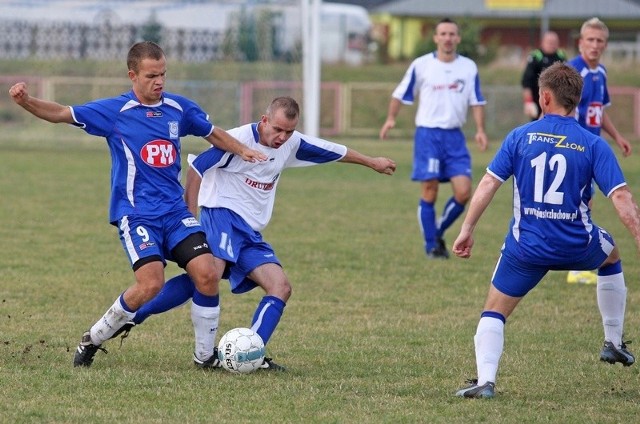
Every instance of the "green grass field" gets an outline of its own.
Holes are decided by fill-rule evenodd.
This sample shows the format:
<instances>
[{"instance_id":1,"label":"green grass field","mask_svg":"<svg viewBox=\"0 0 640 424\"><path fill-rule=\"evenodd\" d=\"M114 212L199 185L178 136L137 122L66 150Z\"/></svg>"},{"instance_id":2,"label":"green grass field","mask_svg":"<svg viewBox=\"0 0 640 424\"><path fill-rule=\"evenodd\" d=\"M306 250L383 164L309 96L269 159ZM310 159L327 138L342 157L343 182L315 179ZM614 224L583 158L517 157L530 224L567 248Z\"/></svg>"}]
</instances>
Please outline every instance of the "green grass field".
<instances>
[{"instance_id":1,"label":"green grass field","mask_svg":"<svg viewBox=\"0 0 640 424\"><path fill-rule=\"evenodd\" d=\"M191 362L193 338L188 305L152 319L134 330L120 348L119 341L107 342L108 355L98 352L93 368L73 369L72 355L81 335L132 281L132 275L118 240L116 229L107 224L109 155L102 141L86 137L84 141L47 144L39 138L17 144L0 142L1 167L0 252L0 423L208 423L212 422L347 423L461 423L465 422L530 423L632 423L640 417L640 368L607 365L598 361L602 330L593 286L566 285L565 273L550 273L509 319L495 400L463 400L452 395L475 371L473 335L510 214L511 181L507 183L478 225L474 255L470 260L426 261L415 216L419 186L409 180L412 146L410 142L343 141L366 154L391 156L398 162L398 171L392 178L355 165L337 164L285 171L271 225L263 234L274 246L295 289L280 325L268 347L268 354L290 369L285 373L258 373L242 376L196 369ZM621 247L629 291L626 328L628 339L639 340L638 279L640 268L633 242L601 194L595 199L595 220L612 232ZM234 297L223 281L221 295L222 315L219 335L233 327L248 326L260 292ZM640 164L636 156L621 160L631 185L640 181ZM495 142L488 153L474 151L476 182L497 147ZM206 146L201 140L187 139L182 153L198 152ZM459 227L459 221L446 236L450 245ZM448 186L442 186L439 207L450 192ZM166 269L168 277L180 272L173 264ZM635 343L630 350L640 353Z\"/></svg>"}]
</instances>

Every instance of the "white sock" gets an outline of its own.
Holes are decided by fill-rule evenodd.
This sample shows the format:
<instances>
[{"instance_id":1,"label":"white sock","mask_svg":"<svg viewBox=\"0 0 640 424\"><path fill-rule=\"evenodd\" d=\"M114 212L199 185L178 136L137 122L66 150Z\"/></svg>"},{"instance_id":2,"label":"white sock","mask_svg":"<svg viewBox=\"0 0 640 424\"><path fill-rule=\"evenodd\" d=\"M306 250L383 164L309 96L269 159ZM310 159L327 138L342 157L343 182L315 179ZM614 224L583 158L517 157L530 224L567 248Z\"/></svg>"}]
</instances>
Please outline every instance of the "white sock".
<instances>
[{"instance_id":1,"label":"white sock","mask_svg":"<svg viewBox=\"0 0 640 424\"><path fill-rule=\"evenodd\" d=\"M135 312L127 312L123 307L120 301L120 296L101 318L90 328L91 340L94 345L98 346L107 340L128 321L132 319L135 315Z\"/></svg>"},{"instance_id":2,"label":"white sock","mask_svg":"<svg viewBox=\"0 0 640 424\"><path fill-rule=\"evenodd\" d=\"M479 322L476 333L474 337L478 378L478 385L482 385L489 381L495 383L499 361L503 352L504 338L504 323L499 319L492 317L482 317Z\"/></svg>"},{"instance_id":3,"label":"white sock","mask_svg":"<svg viewBox=\"0 0 640 424\"><path fill-rule=\"evenodd\" d=\"M204 361L210 359L213 355L214 346L217 332L220 312L220 306L212 307L205 307L192 303L191 310L191 315L195 336L195 348L194 353L197 359Z\"/></svg>"},{"instance_id":4,"label":"white sock","mask_svg":"<svg viewBox=\"0 0 640 424\"><path fill-rule=\"evenodd\" d=\"M626 300L627 289L625 285L624 277L622 273L604 276L597 275L597 300L603 323L605 341L609 341L619 348L622 342L622 338Z\"/></svg>"}]
</instances>

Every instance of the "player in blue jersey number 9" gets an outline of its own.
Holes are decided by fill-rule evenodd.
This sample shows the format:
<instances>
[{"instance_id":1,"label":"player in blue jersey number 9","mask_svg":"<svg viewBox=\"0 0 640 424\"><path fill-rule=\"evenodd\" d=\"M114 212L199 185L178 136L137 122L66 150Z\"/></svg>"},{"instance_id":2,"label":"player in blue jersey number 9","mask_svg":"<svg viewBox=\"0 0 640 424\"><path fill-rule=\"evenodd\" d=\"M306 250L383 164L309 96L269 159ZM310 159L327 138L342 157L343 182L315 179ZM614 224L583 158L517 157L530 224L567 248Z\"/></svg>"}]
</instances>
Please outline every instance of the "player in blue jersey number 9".
<instances>
[{"instance_id":1,"label":"player in blue jersey number 9","mask_svg":"<svg viewBox=\"0 0 640 424\"><path fill-rule=\"evenodd\" d=\"M135 315L135 311L160 291L165 282L164 269L167 260L174 261L190 275L195 285L192 309L192 319L196 338L194 357L203 362L212 359L219 316L219 298L214 261L203 230L185 203L180 178L181 169L180 138L189 135L202 137L214 146L233 153L245 161L252 162L264 160L263 154L239 142L227 133L210 122L207 114L194 102L184 97L164 91L167 67L165 53L156 43L139 41L130 48L127 59L128 76L132 84L132 90L117 97L95 100L82 105L68 106L30 96L25 83L19 82L10 88L9 94L18 105L37 117L49 122L71 124L93 135L105 138L112 157L111 190L109 222L118 228L120 239L134 273L135 283L123 292L99 320L84 333L74 355L74 366L90 366L98 349L105 351L101 345Z\"/></svg>"}]
</instances>

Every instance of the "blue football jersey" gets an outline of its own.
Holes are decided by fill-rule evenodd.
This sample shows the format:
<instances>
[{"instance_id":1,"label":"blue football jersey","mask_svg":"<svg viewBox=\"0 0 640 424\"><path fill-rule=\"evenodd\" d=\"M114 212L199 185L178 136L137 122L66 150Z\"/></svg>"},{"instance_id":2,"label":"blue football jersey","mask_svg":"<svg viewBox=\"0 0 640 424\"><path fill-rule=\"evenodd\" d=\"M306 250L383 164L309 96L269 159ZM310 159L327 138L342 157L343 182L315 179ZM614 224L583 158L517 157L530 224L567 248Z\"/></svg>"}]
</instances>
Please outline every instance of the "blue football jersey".
<instances>
[{"instance_id":1,"label":"blue football jersey","mask_svg":"<svg viewBox=\"0 0 640 424\"><path fill-rule=\"evenodd\" d=\"M576 249L591 242L595 230L591 220L589 201L592 195L591 185L592 179L607 197L616 189L626 184L622 171L611 148L605 140L581 128L574 118L555 115L547 115L541 119L514 129L505 139L487 169L489 173L503 182L513 175L513 216L505 242L505 248L521 258L537 264L561 262L571 258Z\"/></svg>"},{"instance_id":2,"label":"blue football jersey","mask_svg":"<svg viewBox=\"0 0 640 424\"><path fill-rule=\"evenodd\" d=\"M132 90L117 97L97 100L70 108L76 125L90 134L106 138L112 156L111 185L111 195L109 217L111 224L126 215L160 216L180 205L184 205L181 177L180 137L188 135L207 137L214 129L205 112L195 103L181 96L165 93L161 101L154 105L144 105L139 103Z\"/></svg>"},{"instance_id":3,"label":"blue football jersey","mask_svg":"<svg viewBox=\"0 0 640 424\"><path fill-rule=\"evenodd\" d=\"M606 69L603 65L599 65L594 69L590 69L588 65L580 55L567 63L579 72L583 79L584 84L580 101L576 111L576 118L582 127L595 134L600 136L602 124L602 118L604 109L610 105L610 99L607 87L607 76Z\"/></svg>"}]
</instances>

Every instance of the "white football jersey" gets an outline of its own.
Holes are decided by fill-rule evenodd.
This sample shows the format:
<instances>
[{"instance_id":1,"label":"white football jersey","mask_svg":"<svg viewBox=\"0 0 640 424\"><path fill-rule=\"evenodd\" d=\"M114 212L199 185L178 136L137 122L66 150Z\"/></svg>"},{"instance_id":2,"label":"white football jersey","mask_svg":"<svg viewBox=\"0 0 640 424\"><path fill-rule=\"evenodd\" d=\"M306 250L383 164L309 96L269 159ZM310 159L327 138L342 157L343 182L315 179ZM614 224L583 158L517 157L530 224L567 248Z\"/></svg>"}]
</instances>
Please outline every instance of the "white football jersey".
<instances>
[{"instance_id":1,"label":"white football jersey","mask_svg":"<svg viewBox=\"0 0 640 424\"><path fill-rule=\"evenodd\" d=\"M277 185L282 171L286 168L308 166L337 161L343 158L347 152L346 146L302 134L296 130L283 145L276 149L260 144L257 129L258 123L252 123L227 131L234 137L244 144L263 153L269 158L265 162L250 163L235 155L213 147L196 156L189 155L189 164L202 178L198 201L199 206L210 208L229 208L239 215L256 231L260 231L266 227L272 215Z\"/></svg>"},{"instance_id":2,"label":"white football jersey","mask_svg":"<svg viewBox=\"0 0 640 424\"><path fill-rule=\"evenodd\" d=\"M477 66L471 59L458 55L453 62L444 62L437 59L435 51L417 58L412 62L400 83L391 95L405 104L413 104L414 100L419 97L419 103L415 118L415 125L419 127L450 129L462 127L466 121L468 106L484 105L486 102L480 90L480 83Z\"/></svg>"}]
</instances>

